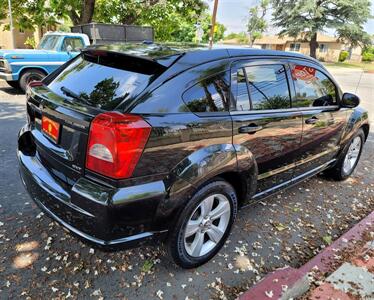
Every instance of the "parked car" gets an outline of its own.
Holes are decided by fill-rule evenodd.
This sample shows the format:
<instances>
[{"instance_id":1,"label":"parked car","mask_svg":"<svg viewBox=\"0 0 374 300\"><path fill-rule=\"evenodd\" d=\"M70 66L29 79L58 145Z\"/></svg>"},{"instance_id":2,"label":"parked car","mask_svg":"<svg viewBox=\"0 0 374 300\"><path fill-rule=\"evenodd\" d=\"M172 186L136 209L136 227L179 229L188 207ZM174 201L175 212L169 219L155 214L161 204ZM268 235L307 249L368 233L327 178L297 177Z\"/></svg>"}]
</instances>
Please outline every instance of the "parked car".
<instances>
[{"instance_id":1,"label":"parked car","mask_svg":"<svg viewBox=\"0 0 374 300\"><path fill-rule=\"evenodd\" d=\"M33 81L41 80L67 61L79 54L81 49L91 44L86 34L61 32L48 32L43 37L37 49L22 49L0 50L0 79L6 80L9 85L15 88L21 88L24 92L28 84Z\"/></svg>"},{"instance_id":2,"label":"parked car","mask_svg":"<svg viewBox=\"0 0 374 300\"><path fill-rule=\"evenodd\" d=\"M219 251L229 234L237 214L238 209L321 172L337 180L343 180L350 176L358 163L364 143L369 133L368 113L359 106L359 97L343 92L330 74L318 61L300 54L258 49L191 49L151 45L136 45L129 47L98 47L86 49L78 56L40 82L31 83L27 93L27 124L20 130L18 144L18 158L22 180L32 198L44 212L79 237L92 244L112 249L138 246L164 240L174 261L183 268L193 268L205 263Z\"/></svg>"}]
</instances>

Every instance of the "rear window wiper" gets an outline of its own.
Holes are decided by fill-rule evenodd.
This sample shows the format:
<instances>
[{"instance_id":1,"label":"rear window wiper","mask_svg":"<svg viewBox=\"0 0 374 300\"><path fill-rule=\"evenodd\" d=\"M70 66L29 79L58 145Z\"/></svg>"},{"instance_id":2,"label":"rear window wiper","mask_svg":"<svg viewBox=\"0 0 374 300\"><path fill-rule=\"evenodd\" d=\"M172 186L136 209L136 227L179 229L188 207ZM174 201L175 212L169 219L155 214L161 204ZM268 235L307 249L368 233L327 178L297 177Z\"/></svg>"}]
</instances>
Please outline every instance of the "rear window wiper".
<instances>
[{"instance_id":1,"label":"rear window wiper","mask_svg":"<svg viewBox=\"0 0 374 300\"><path fill-rule=\"evenodd\" d=\"M88 105L91 104L87 100L81 97L80 96L69 89L63 86L60 89L64 94L65 95L78 101L81 103ZM67 99L65 99L69 102L72 102Z\"/></svg>"}]
</instances>

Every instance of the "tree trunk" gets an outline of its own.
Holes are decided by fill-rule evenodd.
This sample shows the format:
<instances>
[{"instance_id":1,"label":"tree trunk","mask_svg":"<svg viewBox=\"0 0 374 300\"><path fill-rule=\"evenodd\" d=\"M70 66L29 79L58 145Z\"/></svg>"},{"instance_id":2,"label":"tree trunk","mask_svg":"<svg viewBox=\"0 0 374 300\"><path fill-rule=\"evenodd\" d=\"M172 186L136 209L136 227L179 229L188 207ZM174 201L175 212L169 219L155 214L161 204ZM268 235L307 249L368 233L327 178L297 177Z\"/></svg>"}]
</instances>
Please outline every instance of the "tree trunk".
<instances>
[{"instance_id":1,"label":"tree trunk","mask_svg":"<svg viewBox=\"0 0 374 300\"><path fill-rule=\"evenodd\" d=\"M75 10L71 10L69 13L70 18L73 24L73 25L77 25L81 22L79 21L80 19L79 17Z\"/></svg>"},{"instance_id":2,"label":"tree trunk","mask_svg":"<svg viewBox=\"0 0 374 300\"><path fill-rule=\"evenodd\" d=\"M316 32L312 34L309 45L310 45L310 56L314 58L316 58L316 51L318 46L317 37L317 32Z\"/></svg>"},{"instance_id":3,"label":"tree trunk","mask_svg":"<svg viewBox=\"0 0 374 300\"><path fill-rule=\"evenodd\" d=\"M92 22L93 14L94 14L95 0L83 0L82 3L82 9L81 11L79 23L82 24L86 24Z\"/></svg>"}]
</instances>

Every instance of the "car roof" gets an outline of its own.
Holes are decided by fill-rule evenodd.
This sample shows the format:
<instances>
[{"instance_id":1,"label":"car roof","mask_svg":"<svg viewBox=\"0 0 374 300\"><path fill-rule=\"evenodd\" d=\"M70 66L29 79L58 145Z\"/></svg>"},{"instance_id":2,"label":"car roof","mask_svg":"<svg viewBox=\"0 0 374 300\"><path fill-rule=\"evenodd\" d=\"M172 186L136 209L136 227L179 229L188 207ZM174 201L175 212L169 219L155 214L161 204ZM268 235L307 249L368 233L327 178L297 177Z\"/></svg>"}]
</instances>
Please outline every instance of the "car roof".
<instances>
[{"instance_id":1,"label":"car roof","mask_svg":"<svg viewBox=\"0 0 374 300\"><path fill-rule=\"evenodd\" d=\"M251 48L243 46L221 45L214 45L211 50L206 44L178 43L166 43L160 44L143 42L145 43L122 43L99 45L90 46L89 49L92 49L116 52L127 55L135 56L156 61L164 66L168 67L176 61L181 60L185 63L198 65L209 61L227 58L246 56L268 56L285 57L307 59L318 63L318 61L308 56L299 53L283 51Z\"/></svg>"}]
</instances>

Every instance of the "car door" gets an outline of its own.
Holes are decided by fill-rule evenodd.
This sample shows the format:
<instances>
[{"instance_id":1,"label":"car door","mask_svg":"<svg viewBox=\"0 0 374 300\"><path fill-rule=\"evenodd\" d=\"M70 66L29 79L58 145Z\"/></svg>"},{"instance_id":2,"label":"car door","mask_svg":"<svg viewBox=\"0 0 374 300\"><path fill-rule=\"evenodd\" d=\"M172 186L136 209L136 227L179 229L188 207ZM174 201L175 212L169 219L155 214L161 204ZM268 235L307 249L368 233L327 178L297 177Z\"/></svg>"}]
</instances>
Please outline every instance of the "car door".
<instances>
[{"instance_id":1,"label":"car door","mask_svg":"<svg viewBox=\"0 0 374 300\"><path fill-rule=\"evenodd\" d=\"M299 61L295 60L290 62L290 67L293 86L295 90L295 96L292 102L292 106L299 108L303 116L303 131L300 152L300 160L296 162L295 177L316 172L324 165L332 161L336 155L339 148L339 144L346 122L347 114L346 109L339 109L339 98L341 93L335 83L325 70L315 64L304 61Z\"/></svg>"},{"instance_id":2,"label":"car door","mask_svg":"<svg viewBox=\"0 0 374 300\"><path fill-rule=\"evenodd\" d=\"M301 138L302 130L302 117L299 109L291 109L291 92L289 82L289 68L286 61L278 60L253 59L253 60L235 62L232 68L232 89L233 99L230 110L233 121L233 143L247 148L255 157L258 167L258 178L257 197L289 183L292 178Z\"/></svg>"}]
</instances>

